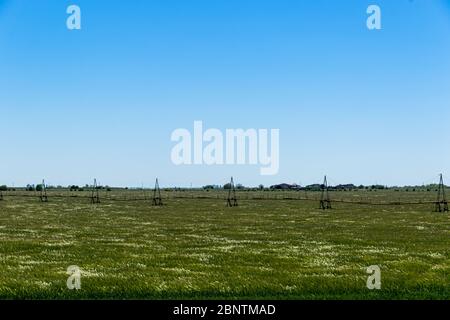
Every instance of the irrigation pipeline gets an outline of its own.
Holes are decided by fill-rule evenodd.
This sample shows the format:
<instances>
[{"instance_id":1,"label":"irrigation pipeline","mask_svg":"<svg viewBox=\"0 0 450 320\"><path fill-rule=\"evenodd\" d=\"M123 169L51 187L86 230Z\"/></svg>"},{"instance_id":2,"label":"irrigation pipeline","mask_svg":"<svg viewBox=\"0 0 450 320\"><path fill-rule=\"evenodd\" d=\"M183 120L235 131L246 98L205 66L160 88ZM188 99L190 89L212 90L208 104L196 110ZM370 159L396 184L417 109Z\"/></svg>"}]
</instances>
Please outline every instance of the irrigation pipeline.
<instances>
[{"instance_id":1,"label":"irrigation pipeline","mask_svg":"<svg viewBox=\"0 0 450 320\"><path fill-rule=\"evenodd\" d=\"M331 199L331 202L349 204L374 206L413 205L423 205L437 203L434 201L429 200L425 201L404 201L378 202L358 200ZM239 200L244 201L248 200L265 201L308 201L317 202L321 199L315 198L293 197L283 197L279 198L269 197L260 197L256 196L252 197L247 196L247 198L243 197ZM117 202L129 202L152 201L151 197L132 198L128 197L121 197L123 198L107 196L108 197L100 197L100 201L110 202L108 201ZM178 195L174 196L165 197L166 201L172 199L211 200L227 200L223 197L199 196L185 196ZM85 195L66 195L56 194L50 195L46 194L48 199L54 198L65 199L82 199L91 200L93 196ZM40 199L40 195L32 194L13 194L3 193L4 200L11 197L20 198L35 198Z\"/></svg>"},{"instance_id":2,"label":"irrigation pipeline","mask_svg":"<svg viewBox=\"0 0 450 320\"><path fill-rule=\"evenodd\" d=\"M48 199L52 198L69 199L85 199L89 200L92 199L92 196L84 195L60 195L56 194L54 195L50 195L46 194ZM110 201L120 201L124 202L129 201L148 201L152 199L144 198L122 198L104 197L100 197L101 200ZM4 199L9 198L7 197L24 198L35 198L40 199L40 195L15 194L4 194Z\"/></svg>"},{"instance_id":3,"label":"irrigation pipeline","mask_svg":"<svg viewBox=\"0 0 450 320\"><path fill-rule=\"evenodd\" d=\"M350 204L369 205L415 205L428 204L432 204L436 202L434 201L418 201L404 202L400 201L390 202L380 202L360 201L350 201L346 200L332 199L331 202L346 203ZM319 200L314 200L317 201Z\"/></svg>"}]
</instances>

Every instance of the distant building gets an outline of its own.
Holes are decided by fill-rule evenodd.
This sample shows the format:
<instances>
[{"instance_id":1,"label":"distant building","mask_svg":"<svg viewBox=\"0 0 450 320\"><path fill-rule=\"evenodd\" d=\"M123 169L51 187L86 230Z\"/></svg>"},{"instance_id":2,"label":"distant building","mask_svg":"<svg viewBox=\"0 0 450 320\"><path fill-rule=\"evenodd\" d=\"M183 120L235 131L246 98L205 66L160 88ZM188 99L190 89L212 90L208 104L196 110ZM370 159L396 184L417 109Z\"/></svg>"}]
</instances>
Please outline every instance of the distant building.
<instances>
[{"instance_id":1,"label":"distant building","mask_svg":"<svg viewBox=\"0 0 450 320\"><path fill-rule=\"evenodd\" d=\"M281 183L283 184L279 184L270 186L270 189L277 190L299 190L302 188L299 185L295 184L291 184Z\"/></svg>"}]
</instances>

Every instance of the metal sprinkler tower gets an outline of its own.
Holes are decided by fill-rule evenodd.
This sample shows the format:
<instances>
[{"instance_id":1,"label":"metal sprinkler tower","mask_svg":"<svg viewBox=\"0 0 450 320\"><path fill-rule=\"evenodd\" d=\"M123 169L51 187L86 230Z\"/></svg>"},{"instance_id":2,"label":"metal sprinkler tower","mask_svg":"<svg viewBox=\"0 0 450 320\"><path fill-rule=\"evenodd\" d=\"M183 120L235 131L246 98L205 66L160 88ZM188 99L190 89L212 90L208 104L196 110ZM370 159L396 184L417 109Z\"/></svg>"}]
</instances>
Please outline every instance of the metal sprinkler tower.
<instances>
[{"instance_id":1,"label":"metal sprinkler tower","mask_svg":"<svg viewBox=\"0 0 450 320\"><path fill-rule=\"evenodd\" d=\"M158 179L159 178L156 178L154 191L153 195L152 204L154 206L162 206L163 204L161 196L161 194Z\"/></svg>"},{"instance_id":2,"label":"metal sprinkler tower","mask_svg":"<svg viewBox=\"0 0 450 320\"><path fill-rule=\"evenodd\" d=\"M435 212L447 212L449 211L448 204L445 192L445 186L443 180L443 176L444 175L440 174L440 180L438 190L437 200L435 203Z\"/></svg>"},{"instance_id":3,"label":"metal sprinkler tower","mask_svg":"<svg viewBox=\"0 0 450 320\"><path fill-rule=\"evenodd\" d=\"M325 210L332 209L328 189L327 176L325 176L324 179L322 186L320 202L320 209Z\"/></svg>"},{"instance_id":4,"label":"metal sprinkler tower","mask_svg":"<svg viewBox=\"0 0 450 320\"><path fill-rule=\"evenodd\" d=\"M48 202L48 198L46 188L45 180L42 180L41 188L40 191L40 195L39 197L41 202Z\"/></svg>"},{"instance_id":5,"label":"metal sprinkler tower","mask_svg":"<svg viewBox=\"0 0 450 320\"><path fill-rule=\"evenodd\" d=\"M99 204L100 202L99 192L98 189L97 181L98 180L94 179L94 182L91 193L91 203L94 204Z\"/></svg>"},{"instance_id":6,"label":"metal sprinkler tower","mask_svg":"<svg viewBox=\"0 0 450 320\"><path fill-rule=\"evenodd\" d=\"M230 185L228 193L227 202L227 207L237 207L238 205L235 188L233 177L231 177Z\"/></svg>"}]
</instances>

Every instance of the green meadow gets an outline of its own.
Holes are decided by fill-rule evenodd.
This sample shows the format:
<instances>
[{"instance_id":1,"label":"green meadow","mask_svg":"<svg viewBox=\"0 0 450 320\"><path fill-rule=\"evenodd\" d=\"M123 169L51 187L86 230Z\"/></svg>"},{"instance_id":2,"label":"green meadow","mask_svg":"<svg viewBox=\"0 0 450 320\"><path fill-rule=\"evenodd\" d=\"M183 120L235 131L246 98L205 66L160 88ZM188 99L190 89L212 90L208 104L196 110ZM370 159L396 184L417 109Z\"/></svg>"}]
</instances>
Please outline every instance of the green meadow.
<instances>
[{"instance_id":1,"label":"green meadow","mask_svg":"<svg viewBox=\"0 0 450 320\"><path fill-rule=\"evenodd\" d=\"M220 191L163 192L164 207L153 207L150 201L136 201L143 197L141 191L112 190L108 193L102 191L100 204L92 205L89 198L59 197L58 191L49 191L49 203L42 203L36 197L6 197L0 203L0 299L450 299L450 213L433 213L433 204L376 205L333 203L333 210L319 210L319 193L238 191L239 207L229 208L225 206L225 193ZM434 192L419 191L411 192L390 190L374 192L363 191L331 192L331 199L356 200L366 199L379 202L423 200L432 201L435 197ZM367 277L366 268L377 264L381 270L381 290L369 290L366 286ZM81 271L81 290L67 289L67 267L77 265ZM118 201L122 199L137 199L133 201Z\"/></svg>"}]
</instances>

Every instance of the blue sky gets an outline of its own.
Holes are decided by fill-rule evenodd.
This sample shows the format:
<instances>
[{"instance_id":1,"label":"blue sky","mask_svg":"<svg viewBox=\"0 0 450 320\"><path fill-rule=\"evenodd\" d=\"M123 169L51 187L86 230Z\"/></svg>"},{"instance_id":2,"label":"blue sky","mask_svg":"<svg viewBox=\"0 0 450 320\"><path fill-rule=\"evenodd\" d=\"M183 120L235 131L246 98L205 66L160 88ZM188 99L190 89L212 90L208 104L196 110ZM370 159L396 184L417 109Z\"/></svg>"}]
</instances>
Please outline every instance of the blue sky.
<instances>
[{"instance_id":1,"label":"blue sky","mask_svg":"<svg viewBox=\"0 0 450 320\"><path fill-rule=\"evenodd\" d=\"M380 184L394 185L432 183L440 171L450 178L450 156L448 122L450 115L450 0L342 0L288 1L218 0L104 1L100 0L40 1L0 0L0 125L2 132L0 167L0 184L19 185L38 182L44 177L49 184L89 184L95 176L103 184L136 186L151 185L157 175L162 186L199 186L211 183L224 183L232 174L236 181L245 185L272 184L280 182L317 183L328 173L331 183ZM174 166L170 159L172 131L178 128L192 129L194 120L202 120L206 128L280 128L280 171L276 176L260 176L258 166ZM382 9L382 31L369 31L366 27L366 7L377 3ZM82 13L82 31L69 31L66 27L66 8L72 4L80 5Z\"/></svg>"}]
</instances>

